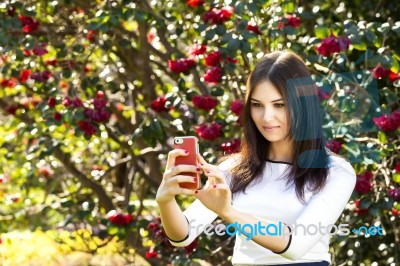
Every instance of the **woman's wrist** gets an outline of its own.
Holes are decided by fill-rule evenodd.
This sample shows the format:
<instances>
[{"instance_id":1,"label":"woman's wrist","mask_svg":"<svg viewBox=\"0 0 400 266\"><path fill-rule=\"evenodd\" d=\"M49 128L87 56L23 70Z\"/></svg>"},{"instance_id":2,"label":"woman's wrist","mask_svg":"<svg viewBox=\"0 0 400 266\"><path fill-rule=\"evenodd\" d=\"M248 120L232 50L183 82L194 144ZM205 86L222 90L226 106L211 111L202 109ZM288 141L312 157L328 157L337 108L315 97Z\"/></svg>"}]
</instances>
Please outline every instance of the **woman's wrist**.
<instances>
[{"instance_id":1,"label":"woman's wrist","mask_svg":"<svg viewBox=\"0 0 400 266\"><path fill-rule=\"evenodd\" d=\"M168 205L174 202L175 201L175 197L173 197L169 199L157 199L156 197L156 202L159 206L162 205Z\"/></svg>"},{"instance_id":2,"label":"woman's wrist","mask_svg":"<svg viewBox=\"0 0 400 266\"><path fill-rule=\"evenodd\" d=\"M219 216L224 220L227 222L230 222L234 220L235 214L237 210L232 206L231 207L223 212L219 213Z\"/></svg>"}]
</instances>

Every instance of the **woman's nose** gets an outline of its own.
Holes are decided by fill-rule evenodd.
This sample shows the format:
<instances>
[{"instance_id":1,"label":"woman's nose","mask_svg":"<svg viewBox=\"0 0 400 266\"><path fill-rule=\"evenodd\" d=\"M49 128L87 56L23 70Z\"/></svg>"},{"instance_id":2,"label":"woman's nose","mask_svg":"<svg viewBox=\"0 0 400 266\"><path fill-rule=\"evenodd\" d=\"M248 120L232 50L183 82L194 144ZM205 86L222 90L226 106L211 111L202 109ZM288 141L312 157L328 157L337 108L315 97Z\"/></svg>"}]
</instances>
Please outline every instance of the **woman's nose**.
<instances>
[{"instance_id":1,"label":"woman's nose","mask_svg":"<svg viewBox=\"0 0 400 266\"><path fill-rule=\"evenodd\" d=\"M272 121L274 116L275 116L274 111L270 108L265 108L264 111L263 119L267 122Z\"/></svg>"}]
</instances>

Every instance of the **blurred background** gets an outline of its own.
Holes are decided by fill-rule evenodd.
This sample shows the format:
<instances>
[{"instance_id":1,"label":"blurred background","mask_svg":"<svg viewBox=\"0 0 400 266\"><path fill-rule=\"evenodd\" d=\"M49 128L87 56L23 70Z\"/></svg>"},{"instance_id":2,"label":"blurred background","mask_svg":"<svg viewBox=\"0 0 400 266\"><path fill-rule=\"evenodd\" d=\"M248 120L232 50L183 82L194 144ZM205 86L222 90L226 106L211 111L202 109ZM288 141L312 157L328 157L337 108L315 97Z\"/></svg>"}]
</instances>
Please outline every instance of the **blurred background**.
<instances>
[{"instance_id":1,"label":"blurred background","mask_svg":"<svg viewBox=\"0 0 400 266\"><path fill-rule=\"evenodd\" d=\"M357 182L355 191L338 223L348 223L350 228L375 225L383 227L383 235L368 236L364 235L334 236L331 243L332 265L400 265L400 111L399 107L400 65L400 2L385 0L374 1L302 0L247 1L229 0L225 1L179 0L151 1L101 0L91 1L53 0L22 1L4 0L0 2L0 265L230 265L234 237L201 236L188 247L178 248L170 245L162 228L154 199L163 174L167 152L173 148L172 138L176 136L193 135L200 139L200 151L207 160L214 164L221 156L239 151L241 132L241 113L247 77L259 59L271 51L290 49L299 54L306 62L318 87L318 94L324 114L324 127L329 149L345 157L357 171ZM177 200L185 209L194 199L177 196Z\"/></svg>"}]
</instances>

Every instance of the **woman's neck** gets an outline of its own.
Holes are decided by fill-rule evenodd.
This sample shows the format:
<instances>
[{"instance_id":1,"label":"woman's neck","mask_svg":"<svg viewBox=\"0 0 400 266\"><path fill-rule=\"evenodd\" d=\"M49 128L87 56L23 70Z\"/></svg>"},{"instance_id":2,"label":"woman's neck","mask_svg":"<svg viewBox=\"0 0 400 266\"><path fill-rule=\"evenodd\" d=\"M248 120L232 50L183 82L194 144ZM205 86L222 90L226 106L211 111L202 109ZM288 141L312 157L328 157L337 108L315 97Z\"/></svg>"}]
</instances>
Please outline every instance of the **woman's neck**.
<instances>
[{"instance_id":1,"label":"woman's neck","mask_svg":"<svg viewBox=\"0 0 400 266\"><path fill-rule=\"evenodd\" d=\"M293 148L291 147L293 146L291 142L287 141L281 141L277 142L272 142L270 143L269 152L267 158L274 161L278 161L289 162L291 161Z\"/></svg>"}]
</instances>

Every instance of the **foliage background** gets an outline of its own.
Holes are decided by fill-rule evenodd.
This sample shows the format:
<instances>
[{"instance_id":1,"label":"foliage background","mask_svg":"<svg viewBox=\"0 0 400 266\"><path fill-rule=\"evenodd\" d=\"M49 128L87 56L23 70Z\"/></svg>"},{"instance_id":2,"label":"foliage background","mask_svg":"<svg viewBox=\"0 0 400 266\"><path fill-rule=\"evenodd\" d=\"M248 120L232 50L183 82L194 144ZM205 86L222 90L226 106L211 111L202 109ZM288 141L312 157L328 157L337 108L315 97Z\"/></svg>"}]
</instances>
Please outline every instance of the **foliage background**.
<instances>
[{"instance_id":1,"label":"foliage background","mask_svg":"<svg viewBox=\"0 0 400 266\"><path fill-rule=\"evenodd\" d=\"M382 225L385 236L351 236L332 239L333 265L400 265L400 243L399 214L400 208L399 101L400 21L398 13L400 1L285 1L193 1L79 1L8 0L0 4L0 218L2 260L12 255L3 247L14 240L7 233L20 230L41 231L61 230L59 234L48 234L61 243L69 242L58 236L70 231L74 241L89 243L85 252L95 254L105 244L115 241L120 243L118 252L135 265L135 253L155 265L182 265L203 259L214 265L228 265L234 240L230 238L209 238L202 236L188 248L174 248L169 245L161 228L154 203L155 192L161 180L167 152L172 148L171 138L178 135L197 135L201 138L200 149L209 161L214 162L225 152L233 152L241 135L239 113L247 76L258 59L268 52L290 48L304 58L317 83L326 121L325 133L330 141L329 148L344 156L352 163L358 174L357 187L341 220L349 223L351 228L363 225ZM207 49L194 56L193 45ZM87 230L82 239L78 241L73 234ZM178 197L179 202L186 206L193 200Z\"/></svg>"}]
</instances>

